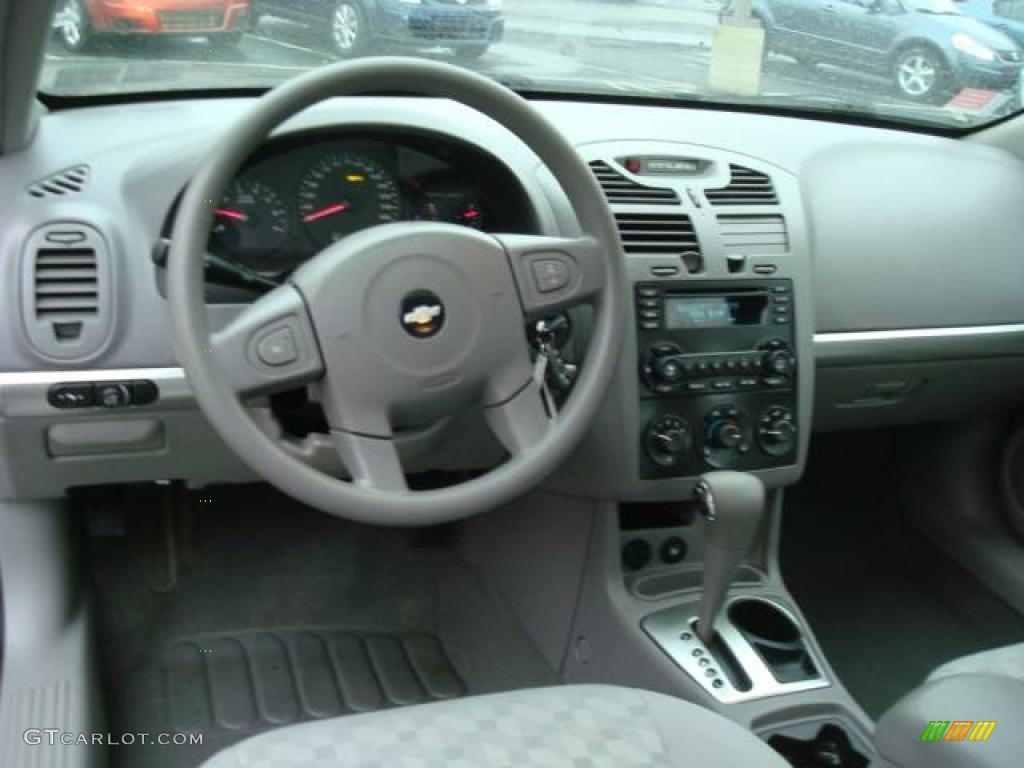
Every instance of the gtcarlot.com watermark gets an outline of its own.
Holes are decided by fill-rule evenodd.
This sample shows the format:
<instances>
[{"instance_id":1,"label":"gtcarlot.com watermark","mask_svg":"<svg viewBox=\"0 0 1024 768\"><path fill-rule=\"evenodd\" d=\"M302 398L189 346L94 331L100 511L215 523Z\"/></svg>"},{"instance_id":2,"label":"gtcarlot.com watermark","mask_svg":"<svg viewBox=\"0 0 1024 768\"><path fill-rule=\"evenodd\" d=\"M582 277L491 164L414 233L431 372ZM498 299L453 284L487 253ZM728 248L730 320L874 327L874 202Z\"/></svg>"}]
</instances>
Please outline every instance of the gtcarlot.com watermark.
<instances>
[{"instance_id":1,"label":"gtcarlot.com watermark","mask_svg":"<svg viewBox=\"0 0 1024 768\"><path fill-rule=\"evenodd\" d=\"M45 745L52 746L62 745L67 746L83 745L104 746L157 745L168 746L190 746L203 744L203 734L167 733L151 734L153 733L92 734L64 732L59 729L29 729L24 732L23 739L26 744L33 746Z\"/></svg>"}]
</instances>

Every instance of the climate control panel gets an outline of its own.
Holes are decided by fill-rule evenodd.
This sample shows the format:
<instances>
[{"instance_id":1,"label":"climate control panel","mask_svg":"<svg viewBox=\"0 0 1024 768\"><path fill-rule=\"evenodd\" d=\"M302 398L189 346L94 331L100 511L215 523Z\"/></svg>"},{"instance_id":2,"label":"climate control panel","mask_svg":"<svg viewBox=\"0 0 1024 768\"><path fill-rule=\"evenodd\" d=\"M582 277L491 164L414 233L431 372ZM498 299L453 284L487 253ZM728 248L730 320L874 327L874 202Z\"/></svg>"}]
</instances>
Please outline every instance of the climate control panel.
<instances>
[{"instance_id":1,"label":"climate control panel","mask_svg":"<svg viewBox=\"0 0 1024 768\"><path fill-rule=\"evenodd\" d=\"M798 368L792 288L789 280L696 282L637 286L635 292L638 343L640 473L642 478L694 476L710 469L762 469L796 463L800 432L797 416Z\"/></svg>"}]
</instances>

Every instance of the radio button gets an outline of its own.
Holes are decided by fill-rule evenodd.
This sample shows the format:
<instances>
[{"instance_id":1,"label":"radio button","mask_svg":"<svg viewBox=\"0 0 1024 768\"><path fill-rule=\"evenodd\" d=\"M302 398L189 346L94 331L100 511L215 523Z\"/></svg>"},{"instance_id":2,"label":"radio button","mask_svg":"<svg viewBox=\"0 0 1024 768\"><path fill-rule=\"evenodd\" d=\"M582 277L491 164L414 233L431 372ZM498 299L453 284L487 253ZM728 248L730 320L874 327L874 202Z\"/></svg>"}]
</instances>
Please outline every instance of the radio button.
<instances>
[{"instance_id":1,"label":"radio button","mask_svg":"<svg viewBox=\"0 0 1024 768\"><path fill-rule=\"evenodd\" d=\"M754 378L740 378L737 383L739 388L744 389L753 389L758 387L759 383L758 379Z\"/></svg>"},{"instance_id":2,"label":"radio button","mask_svg":"<svg viewBox=\"0 0 1024 768\"><path fill-rule=\"evenodd\" d=\"M637 289L637 295L643 298L657 298L661 295L659 289L651 287L642 287Z\"/></svg>"},{"instance_id":3,"label":"radio button","mask_svg":"<svg viewBox=\"0 0 1024 768\"><path fill-rule=\"evenodd\" d=\"M656 299L642 298L639 302L640 307L646 309L655 309L660 310L661 306L660 301Z\"/></svg>"},{"instance_id":4,"label":"radio button","mask_svg":"<svg viewBox=\"0 0 1024 768\"><path fill-rule=\"evenodd\" d=\"M661 326L660 322L654 321L641 321L641 328L645 330L658 330Z\"/></svg>"},{"instance_id":5,"label":"radio button","mask_svg":"<svg viewBox=\"0 0 1024 768\"><path fill-rule=\"evenodd\" d=\"M709 388L707 382L703 381L695 381L686 383L686 391L693 393L700 393L707 392Z\"/></svg>"},{"instance_id":6,"label":"radio button","mask_svg":"<svg viewBox=\"0 0 1024 768\"><path fill-rule=\"evenodd\" d=\"M776 388L782 387L786 385L787 381L785 378L777 376L771 376L762 378L762 383L766 386Z\"/></svg>"},{"instance_id":7,"label":"radio button","mask_svg":"<svg viewBox=\"0 0 1024 768\"><path fill-rule=\"evenodd\" d=\"M712 382L712 388L717 391L730 391L735 388L735 384L734 380L724 379L722 380L716 380Z\"/></svg>"}]
</instances>

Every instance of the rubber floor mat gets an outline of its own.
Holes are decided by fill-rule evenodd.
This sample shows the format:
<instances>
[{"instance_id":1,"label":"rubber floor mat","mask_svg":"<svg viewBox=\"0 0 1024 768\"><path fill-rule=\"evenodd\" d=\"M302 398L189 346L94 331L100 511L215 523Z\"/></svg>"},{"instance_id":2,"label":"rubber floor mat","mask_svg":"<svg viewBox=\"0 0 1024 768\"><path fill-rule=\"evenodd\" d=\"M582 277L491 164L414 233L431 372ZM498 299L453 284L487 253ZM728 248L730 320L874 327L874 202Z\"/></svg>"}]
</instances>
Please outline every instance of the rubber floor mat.
<instances>
[{"instance_id":1,"label":"rubber floor mat","mask_svg":"<svg viewBox=\"0 0 1024 768\"><path fill-rule=\"evenodd\" d=\"M426 633L362 633L336 629L260 630L188 637L172 641L160 657L168 722L175 731L208 734L211 730L250 731L297 722L460 697L467 689L455 671L436 636Z\"/></svg>"}]
</instances>

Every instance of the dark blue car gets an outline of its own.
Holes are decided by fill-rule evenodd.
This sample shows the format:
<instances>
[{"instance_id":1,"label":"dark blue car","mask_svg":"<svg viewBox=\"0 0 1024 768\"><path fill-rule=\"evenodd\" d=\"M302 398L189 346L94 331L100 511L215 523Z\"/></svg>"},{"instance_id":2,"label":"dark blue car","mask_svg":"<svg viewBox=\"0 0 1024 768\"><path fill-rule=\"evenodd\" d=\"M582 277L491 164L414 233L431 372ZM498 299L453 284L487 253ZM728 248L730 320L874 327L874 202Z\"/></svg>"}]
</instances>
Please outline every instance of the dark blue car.
<instances>
[{"instance_id":1,"label":"dark blue car","mask_svg":"<svg viewBox=\"0 0 1024 768\"><path fill-rule=\"evenodd\" d=\"M963 88L970 87L1016 93L1022 67L1021 49L1002 32L961 13L959 5L951 0L752 0L752 13L762 21L766 32L766 50L786 55L808 65L822 63L889 77L900 95L909 100L941 103Z\"/></svg>"},{"instance_id":2,"label":"dark blue car","mask_svg":"<svg viewBox=\"0 0 1024 768\"><path fill-rule=\"evenodd\" d=\"M442 46L451 49L460 57L471 59L481 57L492 44L501 40L504 32L504 19L501 8L502 0L254 0L254 11L257 16L272 16L298 22L310 28L324 30L328 43L335 53L346 58L367 53L378 43L416 47Z\"/></svg>"}]
</instances>

